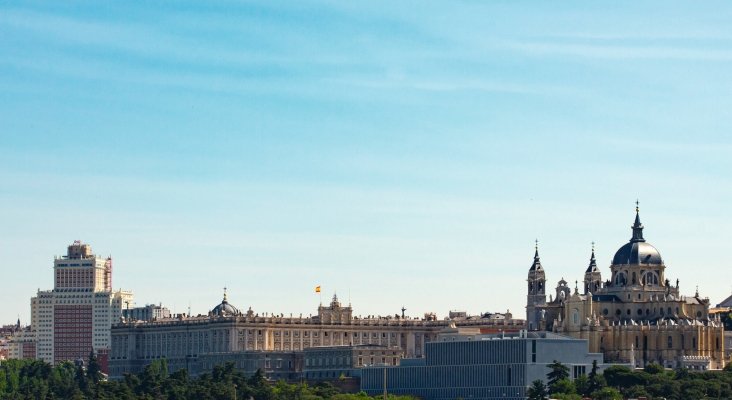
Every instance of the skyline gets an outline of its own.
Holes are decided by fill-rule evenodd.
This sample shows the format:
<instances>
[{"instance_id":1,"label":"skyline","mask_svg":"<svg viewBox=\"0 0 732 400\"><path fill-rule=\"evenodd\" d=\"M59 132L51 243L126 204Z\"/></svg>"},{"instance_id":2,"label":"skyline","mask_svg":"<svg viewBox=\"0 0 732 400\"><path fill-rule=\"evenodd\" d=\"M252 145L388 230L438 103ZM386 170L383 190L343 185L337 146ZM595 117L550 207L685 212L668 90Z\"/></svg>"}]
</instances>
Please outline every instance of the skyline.
<instances>
[{"instance_id":1,"label":"skyline","mask_svg":"<svg viewBox=\"0 0 732 400\"><path fill-rule=\"evenodd\" d=\"M732 129L732 31L725 17L732 7L722 1L705 6L660 3L603 5L574 2L559 4L460 2L445 10L439 3L226 3L218 5L192 3L104 4L30 2L0 5L0 255L5 262L0 323L29 322L29 300L38 290L52 289L52 260L76 239L90 244L96 254L114 256L114 287L134 290L137 305L161 302L175 312L205 313L220 301L224 285L234 306L260 313L316 313L318 300L313 287L321 285L325 304L336 290L344 303L350 295L355 315L397 314L403 305L410 316L460 309L475 314L488 311L524 316L526 275L531 264L536 239L551 291L559 278L581 281L594 240L598 264L606 280L613 253L629 239L637 198L646 239L661 251L670 281L680 278L682 294L692 295L696 287L715 304L732 294L732 283L724 280L731 222Z\"/></svg>"}]
</instances>

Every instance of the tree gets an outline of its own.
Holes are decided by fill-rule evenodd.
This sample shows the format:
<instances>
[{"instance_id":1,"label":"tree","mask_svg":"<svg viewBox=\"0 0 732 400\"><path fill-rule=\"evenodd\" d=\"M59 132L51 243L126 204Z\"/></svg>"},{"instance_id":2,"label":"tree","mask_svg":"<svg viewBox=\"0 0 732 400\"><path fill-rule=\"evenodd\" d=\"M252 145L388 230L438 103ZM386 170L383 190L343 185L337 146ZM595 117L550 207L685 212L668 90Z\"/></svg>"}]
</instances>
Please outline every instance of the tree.
<instances>
[{"instance_id":1,"label":"tree","mask_svg":"<svg viewBox=\"0 0 732 400\"><path fill-rule=\"evenodd\" d=\"M617 389L606 387L592 393L591 397L595 400L624 400L622 395Z\"/></svg>"},{"instance_id":2,"label":"tree","mask_svg":"<svg viewBox=\"0 0 732 400\"><path fill-rule=\"evenodd\" d=\"M558 361L554 359L553 363L549 364L550 365L546 366L552 370L547 374L548 386L551 387L560 380L569 378L569 368Z\"/></svg>"},{"instance_id":3,"label":"tree","mask_svg":"<svg viewBox=\"0 0 732 400\"><path fill-rule=\"evenodd\" d=\"M585 375L581 375L575 379L574 382L575 388L578 394L584 395L585 396L592 392L589 389L589 381L587 376Z\"/></svg>"},{"instance_id":4,"label":"tree","mask_svg":"<svg viewBox=\"0 0 732 400\"><path fill-rule=\"evenodd\" d=\"M614 387L630 387L636 385L645 385L647 382L643 379L641 374L635 372L629 368L624 366L612 366L604 370L603 375L607 385ZM584 394L589 394L593 391L590 391Z\"/></svg>"},{"instance_id":5,"label":"tree","mask_svg":"<svg viewBox=\"0 0 732 400\"><path fill-rule=\"evenodd\" d=\"M88 378L95 384L99 382L102 378L101 367L94 352L95 351L91 351L89 357L89 361L86 373Z\"/></svg>"},{"instance_id":6,"label":"tree","mask_svg":"<svg viewBox=\"0 0 732 400\"><path fill-rule=\"evenodd\" d=\"M651 362L644 367L644 372L648 373L653 375L662 373L665 371L664 367L657 363Z\"/></svg>"},{"instance_id":7,"label":"tree","mask_svg":"<svg viewBox=\"0 0 732 400\"><path fill-rule=\"evenodd\" d=\"M76 366L76 373L75 378L77 386L82 392L86 392L88 389L88 380L85 372L82 365L80 364Z\"/></svg>"},{"instance_id":8,"label":"tree","mask_svg":"<svg viewBox=\"0 0 732 400\"><path fill-rule=\"evenodd\" d=\"M636 385L632 386L623 392L624 396L631 398L648 397L648 394L644 386Z\"/></svg>"},{"instance_id":9,"label":"tree","mask_svg":"<svg viewBox=\"0 0 732 400\"><path fill-rule=\"evenodd\" d=\"M529 388L527 392L528 398L530 400L544 400L548 398L548 392L546 386L542 380L535 380Z\"/></svg>"},{"instance_id":10,"label":"tree","mask_svg":"<svg viewBox=\"0 0 732 400\"><path fill-rule=\"evenodd\" d=\"M571 380L565 378L560 380L549 386L549 392L552 394L572 394L576 393L576 388Z\"/></svg>"},{"instance_id":11,"label":"tree","mask_svg":"<svg viewBox=\"0 0 732 400\"><path fill-rule=\"evenodd\" d=\"M588 392L591 393L596 391L600 389L606 385L605 381L602 375L598 375L598 367L597 360L593 360L592 368L588 377ZM587 392L582 394L588 394Z\"/></svg>"}]
</instances>

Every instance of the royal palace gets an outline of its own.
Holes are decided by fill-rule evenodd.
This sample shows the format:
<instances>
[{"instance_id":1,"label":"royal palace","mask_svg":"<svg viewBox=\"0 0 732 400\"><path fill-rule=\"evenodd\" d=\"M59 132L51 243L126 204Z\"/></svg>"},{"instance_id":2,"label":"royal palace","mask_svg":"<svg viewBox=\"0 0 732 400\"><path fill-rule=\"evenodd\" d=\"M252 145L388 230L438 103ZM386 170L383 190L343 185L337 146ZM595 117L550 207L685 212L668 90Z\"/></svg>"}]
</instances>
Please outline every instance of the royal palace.
<instances>
[{"instance_id":1,"label":"royal palace","mask_svg":"<svg viewBox=\"0 0 732 400\"><path fill-rule=\"evenodd\" d=\"M138 371L155 359L165 358L171 371L186 367L193 375L208 370L217 364L232 360L238 367L252 372L261 367L270 377L289 378L309 368L302 358L310 350L327 347L357 349L369 349L364 357L347 357L351 368L358 368L366 365L399 363L387 355L397 355L401 358L423 358L426 343L436 340L440 332L451 326L471 329L482 333L517 332L525 327L523 320L514 320L510 313L469 316L462 312L451 312L448 318L439 320L431 313L421 318L413 318L403 315L356 317L350 305L344 307L335 294L328 306L319 305L317 315L311 316L259 315L250 309L242 313L229 302L225 292L223 300L206 315L198 316L178 315L174 318L146 321L124 320L112 328L112 350L110 356L110 375L118 378L122 373ZM328 359L326 363L336 362Z\"/></svg>"}]
</instances>

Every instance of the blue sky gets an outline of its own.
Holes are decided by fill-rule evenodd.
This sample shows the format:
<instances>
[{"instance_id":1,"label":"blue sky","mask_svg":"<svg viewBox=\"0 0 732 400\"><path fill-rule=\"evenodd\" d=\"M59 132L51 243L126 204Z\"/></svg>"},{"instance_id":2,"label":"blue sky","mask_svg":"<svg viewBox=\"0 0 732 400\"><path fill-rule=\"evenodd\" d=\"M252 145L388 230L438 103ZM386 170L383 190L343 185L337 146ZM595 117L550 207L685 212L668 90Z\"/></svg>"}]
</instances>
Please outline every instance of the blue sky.
<instances>
[{"instance_id":1,"label":"blue sky","mask_svg":"<svg viewBox=\"0 0 732 400\"><path fill-rule=\"evenodd\" d=\"M189 2L103 3L45 2L3 3L0 7L0 259L4 260L0 321L29 320L29 298L36 290L52 288L52 258L77 238L91 244L96 253L115 257L114 286L134 290L138 304L162 302L178 312L204 313L220 301L222 286L228 286L233 304L259 312L314 314L319 301L312 288L322 284L325 301L335 290L345 302L350 298L357 314L394 315L404 304L411 315L460 309L473 313L509 310L523 316L525 280L536 237L551 286L561 278L581 281L593 240L605 276L614 251L629 239L635 199L639 197L646 238L662 252L670 280L680 279L682 292L692 295L696 286L716 304L732 292L728 269L732 156L732 33L729 3L600 2L366 2Z\"/></svg>"}]
</instances>

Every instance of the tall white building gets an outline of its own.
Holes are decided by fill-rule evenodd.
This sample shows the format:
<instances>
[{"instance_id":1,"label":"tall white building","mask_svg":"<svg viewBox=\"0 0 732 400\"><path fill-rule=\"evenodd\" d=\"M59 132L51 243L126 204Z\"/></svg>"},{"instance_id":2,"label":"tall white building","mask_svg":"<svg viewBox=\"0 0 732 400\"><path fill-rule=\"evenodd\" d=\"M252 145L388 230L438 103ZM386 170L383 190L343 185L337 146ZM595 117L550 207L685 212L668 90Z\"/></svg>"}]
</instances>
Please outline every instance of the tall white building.
<instances>
[{"instance_id":1,"label":"tall white building","mask_svg":"<svg viewBox=\"0 0 732 400\"><path fill-rule=\"evenodd\" d=\"M112 290L112 257L103 258L93 254L90 245L76 241L67 248L67 255L54 258L54 290L38 291L36 296L31 298L31 310L32 326L37 338L37 358L53 364L67 360L86 359L92 350L96 351L104 365L111 343L111 325L121 318L123 309L132 305L133 297L132 291Z\"/></svg>"}]
</instances>

